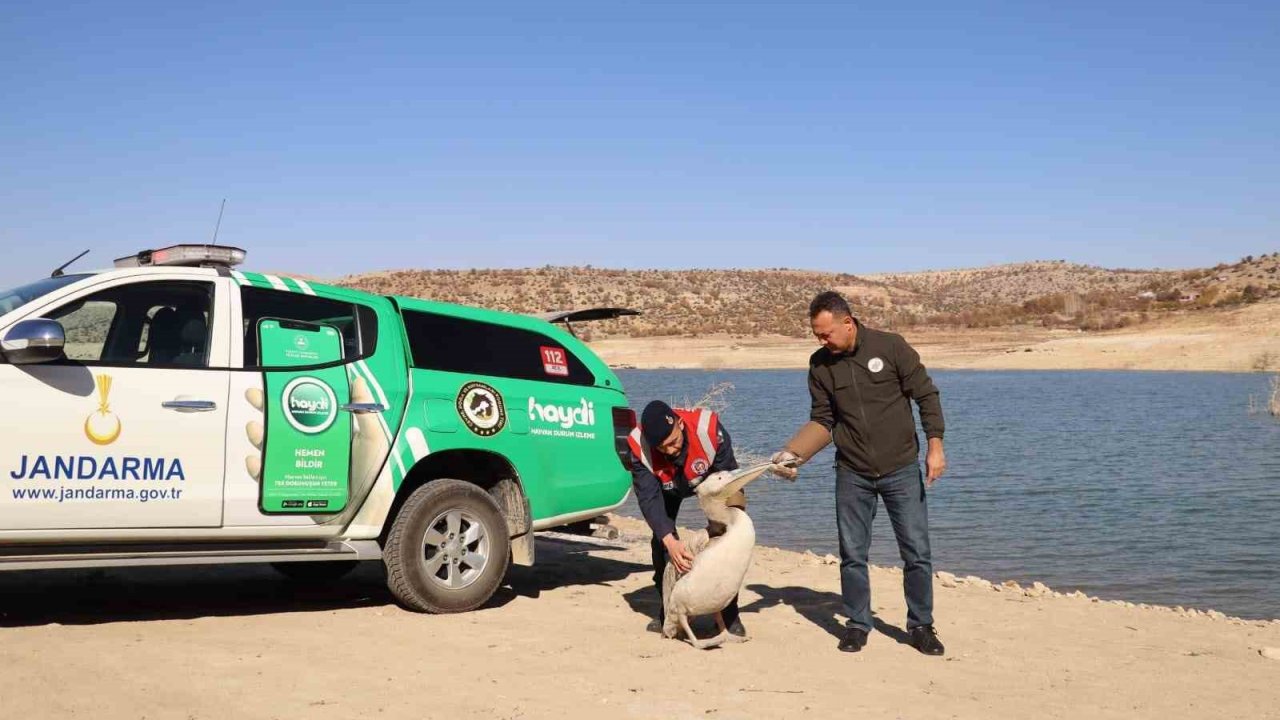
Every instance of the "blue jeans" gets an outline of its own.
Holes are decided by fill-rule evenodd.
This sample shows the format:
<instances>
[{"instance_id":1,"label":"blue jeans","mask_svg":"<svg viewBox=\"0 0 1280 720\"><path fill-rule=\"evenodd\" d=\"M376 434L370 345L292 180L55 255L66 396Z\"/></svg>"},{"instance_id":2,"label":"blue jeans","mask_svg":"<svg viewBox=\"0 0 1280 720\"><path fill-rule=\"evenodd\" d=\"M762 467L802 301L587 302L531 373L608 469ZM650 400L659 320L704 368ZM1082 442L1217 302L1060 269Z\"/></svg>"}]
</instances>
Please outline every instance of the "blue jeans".
<instances>
[{"instance_id":1,"label":"blue jeans","mask_svg":"<svg viewBox=\"0 0 1280 720\"><path fill-rule=\"evenodd\" d=\"M872 522L877 512L878 498L883 498L895 535L904 567L903 585L908 609L907 628L933 624L932 564L928 528L926 496L921 468L914 462L878 479L862 476L839 465L836 470L836 503L841 561L841 593L848 626L861 628L869 632L873 628L868 570L868 554L871 541Z\"/></svg>"}]
</instances>

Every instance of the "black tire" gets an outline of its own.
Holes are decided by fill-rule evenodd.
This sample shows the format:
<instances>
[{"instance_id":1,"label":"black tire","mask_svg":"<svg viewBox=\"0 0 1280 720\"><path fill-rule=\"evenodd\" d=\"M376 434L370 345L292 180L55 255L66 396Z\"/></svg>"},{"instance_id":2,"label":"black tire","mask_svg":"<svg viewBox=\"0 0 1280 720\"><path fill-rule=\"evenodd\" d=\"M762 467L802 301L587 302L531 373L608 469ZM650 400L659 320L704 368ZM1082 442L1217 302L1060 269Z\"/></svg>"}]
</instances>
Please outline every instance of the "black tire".
<instances>
[{"instance_id":1,"label":"black tire","mask_svg":"<svg viewBox=\"0 0 1280 720\"><path fill-rule=\"evenodd\" d=\"M272 563L273 568L290 579L301 583L312 584L317 584L337 581L351 572L359 565L358 561L350 560L336 561L291 562Z\"/></svg>"},{"instance_id":2,"label":"black tire","mask_svg":"<svg viewBox=\"0 0 1280 720\"><path fill-rule=\"evenodd\" d=\"M466 612L479 607L489 600L504 578L510 562L510 541L507 524L494 498L478 486L454 479L438 479L417 488L404 503L391 526L384 549L388 586L399 603L414 611L436 613Z\"/></svg>"}]
</instances>

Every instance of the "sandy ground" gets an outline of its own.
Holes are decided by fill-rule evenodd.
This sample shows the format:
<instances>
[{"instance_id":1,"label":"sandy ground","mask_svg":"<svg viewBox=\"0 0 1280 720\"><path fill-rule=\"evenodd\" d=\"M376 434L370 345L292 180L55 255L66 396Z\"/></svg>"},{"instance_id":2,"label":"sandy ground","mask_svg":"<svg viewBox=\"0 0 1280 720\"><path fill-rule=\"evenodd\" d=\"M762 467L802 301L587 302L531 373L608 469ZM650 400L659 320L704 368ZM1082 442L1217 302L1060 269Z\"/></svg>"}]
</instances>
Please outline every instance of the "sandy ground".
<instances>
[{"instance_id":1,"label":"sandy ground","mask_svg":"<svg viewBox=\"0 0 1280 720\"><path fill-rule=\"evenodd\" d=\"M543 536L536 569L515 568L489 607L464 615L430 616L401 611L388 597L379 563L368 563L347 579L321 587L294 586L263 566L6 573L0 579L0 718L679 718L878 717L903 718L1280 718L1280 661L1264 657L1265 648L1280 648L1280 622L1253 622L1067 597L944 577L935 583L938 626L949 651L944 658L924 657L904 644L900 571L875 568L871 578L880 628L860 655L836 651L839 605L837 566L813 555L757 547L741 602L752 641L705 652L644 630L655 608L642 523L615 517L624 534L614 543Z\"/></svg>"},{"instance_id":2,"label":"sandy ground","mask_svg":"<svg viewBox=\"0 0 1280 720\"><path fill-rule=\"evenodd\" d=\"M1124 330L1103 332L1053 331L1033 327L984 330L913 328L903 331L928 367L958 369L1103 369L1231 371L1280 370L1280 302L1270 301L1232 310L1179 313ZM616 366L720 369L725 368L804 368L816 342L782 337L741 338L727 335L692 338L672 337L600 340L590 345L607 362Z\"/></svg>"}]
</instances>

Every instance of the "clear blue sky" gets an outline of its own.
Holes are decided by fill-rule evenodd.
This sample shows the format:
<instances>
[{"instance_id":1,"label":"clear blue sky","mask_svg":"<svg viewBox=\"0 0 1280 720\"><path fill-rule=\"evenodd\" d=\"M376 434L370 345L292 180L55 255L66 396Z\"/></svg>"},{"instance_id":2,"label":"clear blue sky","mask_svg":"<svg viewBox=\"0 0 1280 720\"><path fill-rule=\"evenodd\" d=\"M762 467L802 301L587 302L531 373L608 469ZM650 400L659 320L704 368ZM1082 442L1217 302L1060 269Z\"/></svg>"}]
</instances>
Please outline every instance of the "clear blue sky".
<instances>
[{"instance_id":1,"label":"clear blue sky","mask_svg":"<svg viewBox=\"0 0 1280 720\"><path fill-rule=\"evenodd\" d=\"M513 267L568 263L615 267L799 267L865 273L1057 258L1112 267L1192 267L1280 250L1280 3L899 3L875 7L846 2L545 2L509 3L86 3L7 3L0 19L0 286L38 277L87 246L89 267L149 246L209 239L222 197L228 200L219 240L248 248L252 267L327 275L401 267Z\"/></svg>"}]
</instances>

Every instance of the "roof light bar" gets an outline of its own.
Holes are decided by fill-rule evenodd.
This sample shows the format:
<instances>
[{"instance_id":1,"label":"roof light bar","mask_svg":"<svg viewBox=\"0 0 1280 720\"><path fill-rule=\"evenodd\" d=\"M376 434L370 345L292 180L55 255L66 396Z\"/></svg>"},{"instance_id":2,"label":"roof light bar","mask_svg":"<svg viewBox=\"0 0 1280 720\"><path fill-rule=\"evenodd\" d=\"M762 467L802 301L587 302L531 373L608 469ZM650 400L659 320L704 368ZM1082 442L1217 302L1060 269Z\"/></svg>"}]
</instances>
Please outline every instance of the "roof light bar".
<instances>
[{"instance_id":1,"label":"roof light bar","mask_svg":"<svg viewBox=\"0 0 1280 720\"><path fill-rule=\"evenodd\" d=\"M186 266L197 266L230 267L244 263L246 251L238 247L204 244L179 244L160 249L145 250L136 254L115 259L114 263L115 267Z\"/></svg>"}]
</instances>

